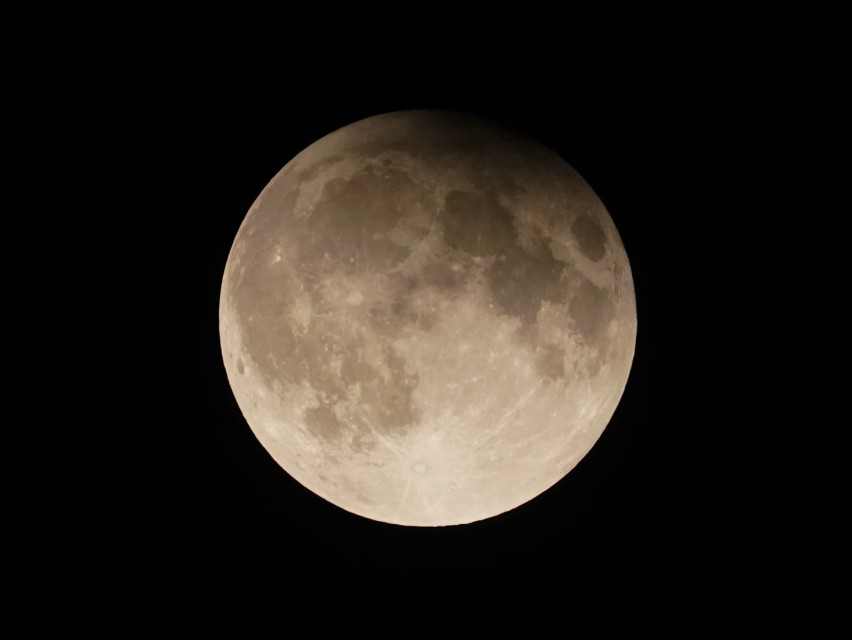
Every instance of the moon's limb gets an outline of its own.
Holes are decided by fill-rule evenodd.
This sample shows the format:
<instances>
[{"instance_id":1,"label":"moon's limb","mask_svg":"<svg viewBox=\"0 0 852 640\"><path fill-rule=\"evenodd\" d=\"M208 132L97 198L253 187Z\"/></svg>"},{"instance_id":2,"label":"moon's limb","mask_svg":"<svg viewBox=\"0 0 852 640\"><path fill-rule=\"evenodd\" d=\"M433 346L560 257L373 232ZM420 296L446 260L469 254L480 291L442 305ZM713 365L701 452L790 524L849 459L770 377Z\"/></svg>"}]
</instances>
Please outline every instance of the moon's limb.
<instances>
[{"instance_id":1,"label":"moon's limb","mask_svg":"<svg viewBox=\"0 0 852 640\"><path fill-rule=\"evenodd\" d=\"M589 450L608 423L623 392L632 361L636 331L635 297L628 258L613 222L595 193L567 163L539 144L468 117L440 112L398 112L364 120L326 136L293 159L268 184L248 213L233 244L224 275L220 303L220 332L226 369L235 396L251 428L276 461L303 485L340 507L369 518L406 525L464 524L499 514L530 500L563 477Z\"/></svg>"}]
</instances>

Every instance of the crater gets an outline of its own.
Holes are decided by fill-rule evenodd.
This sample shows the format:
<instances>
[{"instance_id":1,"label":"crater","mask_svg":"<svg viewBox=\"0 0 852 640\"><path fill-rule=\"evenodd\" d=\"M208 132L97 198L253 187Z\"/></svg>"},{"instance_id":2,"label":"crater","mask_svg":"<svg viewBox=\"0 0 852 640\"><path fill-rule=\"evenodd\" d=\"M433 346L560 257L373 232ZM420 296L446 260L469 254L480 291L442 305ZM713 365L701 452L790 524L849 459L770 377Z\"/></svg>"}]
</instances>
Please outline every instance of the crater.
<instances>
[{"instance_id":1,"label":"crater","mask_svg":"<svg viewBox=\"0 0 852 640\"><path fill-rule=\"evenodd\" d=\"M238 357L236 362L238 371L241 375L245 373L245 370L244 363L241 357Z\"/></svg>"}]
</instances>

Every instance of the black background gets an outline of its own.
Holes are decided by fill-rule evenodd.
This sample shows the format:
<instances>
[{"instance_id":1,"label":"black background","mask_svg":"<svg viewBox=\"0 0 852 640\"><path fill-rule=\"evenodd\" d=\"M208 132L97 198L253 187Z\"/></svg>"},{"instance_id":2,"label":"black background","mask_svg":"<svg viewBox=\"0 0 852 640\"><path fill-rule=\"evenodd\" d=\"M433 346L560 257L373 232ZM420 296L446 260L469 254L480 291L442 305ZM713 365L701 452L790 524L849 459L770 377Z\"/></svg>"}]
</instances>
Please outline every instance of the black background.
<instances>
[{"instance_id":1,"label":"black background","mask_svg":"<svg viewBox=\"0 0 852 640\"><path fill-rule=\"evenodd\" d=\"M345 47L319 54L292 44L254 61L200 53L154 62L143 55L124 65L119 79L104 77L100 107L108 128L108 172L124 210L114 212L114 241L103 249L122 268L100 274L102 287L115 296L108 370L116 373L114 397L123 435L108 442L111 529L104 536L110 559L102 617L124 627L207 636L273 633L288 637L561 637L591 630L611 637L645 629L686 634L697 628L726 629L751 608L750 586L758 579L756 542L747 530L748 502L739 479L738 443L753 426L741 390L749 372L742 329L758 323L747 311L751 294L746 256L762 211L760 177L768 103L759 61L721 61L716 52L667 51L659 57L636 59L629 51L604 62L598 54L582 56L527 36L522 50L499 40L455 51ZM230 391L218 344L218 295L228 251L244 215L265 184L299 151L329 132L370 115L409 108L445 108L481 114L528 132L561 154L598 192L620 231L633 269L638 309L638 337L631 375L615 416L594 448L567 477L545 493L507 514L466 526L430 529L390 526L349 514L312 494L281 470L252 435Z\"/></svg>"}]
</instances>

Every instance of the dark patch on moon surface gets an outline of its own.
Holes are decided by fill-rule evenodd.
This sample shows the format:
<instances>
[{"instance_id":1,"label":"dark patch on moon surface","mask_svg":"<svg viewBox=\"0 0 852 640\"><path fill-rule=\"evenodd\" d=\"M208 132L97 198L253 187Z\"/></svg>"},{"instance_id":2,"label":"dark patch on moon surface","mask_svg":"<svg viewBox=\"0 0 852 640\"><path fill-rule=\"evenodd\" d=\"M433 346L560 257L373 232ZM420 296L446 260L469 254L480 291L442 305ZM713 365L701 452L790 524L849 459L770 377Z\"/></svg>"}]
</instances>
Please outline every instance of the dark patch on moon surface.
<instances>
[{"instance_id":1,"label":"dark patch on moon surface","mask_svg":"<svg viewBox=\"0 0 852 640\"><path fill-rule=\"evenodd\" d=\"M306 260L313 260L327 253L332 257L332 264L349 270L372 271L392 268L407 258L410 252L390 239L389 233L404 214L412 209L429 204L430 198L412 180L406 172L396 169L380 169L368 167L349 179L334 178L325 185L322 196L310 217L310 233L306 234L301 252ZM355 211L369 211L369 215L358 215Z\"/></svg>"},{"instance_id":2,"label":"dark patch on moon surface","mask_svg":"<svg viewBox=\"0 0 852 640\"><path fill-rule=\"evenodd\" d=\"M528 328L536 322L536 317L543 301L563 302L569 289L562 279L564 264L553 257L549 250L544 247L531 251L517 244L512 244L504 248L502 255L486 273L487 282L494 301L501 312L519 318L524 328Z\"/></svg>"},{"instance_id":3,"label":"dark patch on moon surface","mask_svg":"<svg viewBox=\"0 0 852 640\"><path fill-rule=\"evenodd\" d=\"M565 374L564 360L565 354L564 349L554 345L546 345L540 349L536 356L536 369L540 375L547 379L554 380L562 378Z\"/></svg>"},{"instance_id":4,"label":"dark patch on moon surface","mask_svg":"<svg viewBox=\"0 0 852 640\"><path fill-rule=\"evenodd\" d=\"M418 384L418 375L406 373L401 359L389 347L384 350L382 364L388 368L390 375L384 377L354 349L349 349L329 335L312 336L316 341L331 342L331 358L340 361L340 370L337 374L330 369L328 351L315 349L311 350L299 349L289 358L282 360L277 370L278 376L292 383L307 382L316 392L319 398L319 406L304 411L305 424L310 430L327 441L339 439L347 426L356 427L364 433L376 429L381 433L399 433L419 419L420 413L411 397ZM357 398L352 395L356 387L359 391Z\"/></svg>"},{"instance_id":5,"label":"dark patch on moon surface","mask_svg":"<svg viewBox=\"0 0 852 640\"><path fill-rule=\"evenodd\" d=\"M455 271L443 261L436 260L425 265L419 275L421 282L427 286L433 286L442 291L456 291L462 282L462 276L459 271Z\"/></svg>"},{"instance_id":6,"label":"dark patch on moon surface","mask_svg":"<svg viewBox=\"0 0 852 640\"><path fill-rule=\"evenodd\" d=\"M578 216L572 225L572 231L578 242L580 248L583 253L593 261L597 261L604 257L606 250L606 235L600 225L589 214L584 214Z\"/></svg>"},{"instance_id":7,"label":"dark patch on moon surface","mask_svg":"<svg viewBox=\"0 0 852 640\"><path fill-rule=\"evenodd\" d=\"M369 325L360 330L347 323L346 312L336 316L331 310L320 308L302 332L298 332L288 319L291 306L285 287L281 287L284 294L275 311L265 316L253 316L252 321L244 320L242 331L244 346L258 373L270 389L276 389L276 382L293 384L306 383L317 393L319 406L304 411L306 427L326 440L337 439L347 425L359 425L366 430L370 424L386 432L399 431L418 419L418 413L413 403L412 394L417 385L417 376L406 374L400 358L389 346L381 353L381 364L393 373L385 379L364 355L365 339L362 332L369 329ZM334 412L335 405L346 398L357 384L361 387L360 404L364 411L355 413L342 422L343 415ZM257 306L249 303L253 294L249 288L242 288L248 299L236 295L237 308L244 308L249 313L257 313ZM328 365L332 360L338 363L337 371ZM315 295L315 301L323 302L321 296Z\"/></svg>"},{"instance_id":8,"label":"dark patch on moon surface","mask_svg":"<svg viewBox=\"0 0 852 640\"><path fill-rule=\"evenodd\" d=\"M581 335L585 338L588 344L596 345L608 326L609 322L613 317L615 309L609 293L587 279L583 279L578 290L574 294L569 303L569 313Z\"/></svg>"},{"instance_id":9,"label":"dark patch on moon surface","mask_svg":"<svg viewBox=\"0 0 852 640\"><path fill-rule=\"evenodd\" d=\"M341 431L341 426L334 411L326 403L315 408L309 408L305 410L304 415L305 425L316 435L326 440L330 440L337 437Z\"/></svg>"},{"instance_id":10,"label":"dark patch on moon surface","mask_svg":"<svg viewBox=\"0 0 852 640\"><path fill-rule=\"evenodd\" d=\"M443 224L445 242L452 248L470 255L480 257L495 255L513 242L514 233L511 214L508 209L498 203L493 196L480 193L454 190L447 195L440 217Z\"/></svg>"}]
</instances>

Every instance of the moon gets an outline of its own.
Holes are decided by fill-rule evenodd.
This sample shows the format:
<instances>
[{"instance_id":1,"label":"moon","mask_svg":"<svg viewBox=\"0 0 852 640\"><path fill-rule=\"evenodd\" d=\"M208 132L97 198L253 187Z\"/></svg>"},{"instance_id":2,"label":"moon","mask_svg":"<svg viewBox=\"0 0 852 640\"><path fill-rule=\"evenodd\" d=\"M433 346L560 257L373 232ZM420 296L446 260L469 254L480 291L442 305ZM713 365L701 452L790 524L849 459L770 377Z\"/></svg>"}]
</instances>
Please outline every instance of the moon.
<instances>
[{"instance_id":1,"label":"moon","mask_svg":"<svg viewBox=\"0 0 852 640\"><path fill-rule=\"evenodd\" d=\"M228 380L245 419L264 448L281 467L307 489L347 511L381 522L412 526L439 526L469 523L498 515L528 502L563 478L589 451L608 424L624 391L633 359L637 326L635 295L627 254L610 214L584 179L556 153L533 139L471 115L425 110L388 113L356 122L323 137L293 158L264 188L246 216L231 247L222 282L219 311L220 341Z\"/></svg>"}]
</instances>

